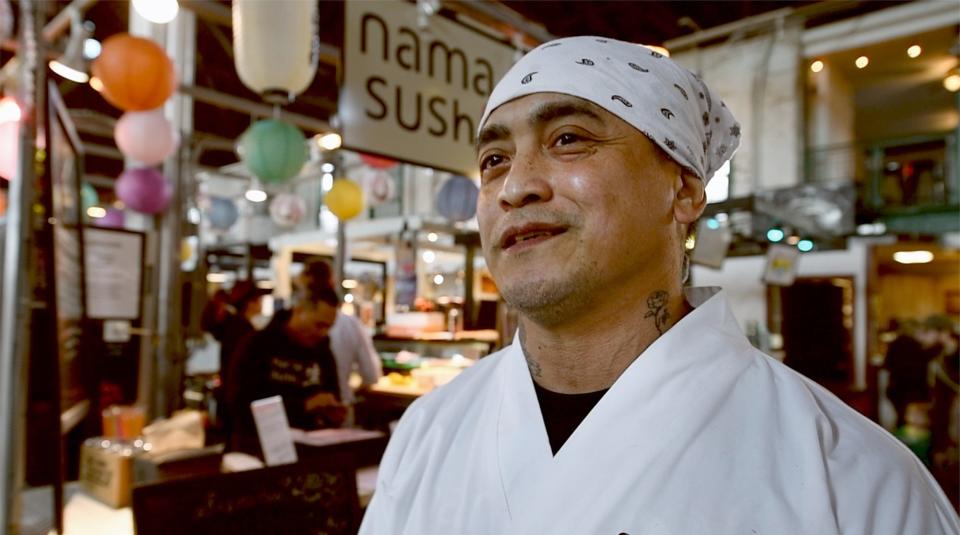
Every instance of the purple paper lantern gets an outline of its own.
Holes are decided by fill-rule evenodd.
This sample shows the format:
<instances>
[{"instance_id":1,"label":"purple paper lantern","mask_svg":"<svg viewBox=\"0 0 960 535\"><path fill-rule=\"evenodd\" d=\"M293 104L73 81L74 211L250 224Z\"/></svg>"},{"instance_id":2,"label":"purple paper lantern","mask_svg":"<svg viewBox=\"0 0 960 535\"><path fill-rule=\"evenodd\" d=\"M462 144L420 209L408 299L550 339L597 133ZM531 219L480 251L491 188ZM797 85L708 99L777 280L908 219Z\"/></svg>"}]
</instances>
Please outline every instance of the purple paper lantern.
<instances>
[{"instance_id":1,"label":"purple paper lantern","mask_svg":"<svg viewBox=\"0 0 960 535\"><path fill-rule=\"evenodd\" d=\"M106 213L102 218L94 219L93 223L95 226L107 228L117 228L121 229L124 228L125 218L125 211L114 208L107 208Z\"/></svg>"},{"instance_id":2,"label":"purple paper lantern","mask_svg":"<svg viewBox=\"0 0 960 535\"><path fill-rule=\"evenodd\" d=\"M172 186L158 170L148 167L131 169L125 171L116 182L115 187L117 195L128 207L138 212L149 214L156 214L165 210L170 202L172 194Z\"/></svg>"}]
</instances>

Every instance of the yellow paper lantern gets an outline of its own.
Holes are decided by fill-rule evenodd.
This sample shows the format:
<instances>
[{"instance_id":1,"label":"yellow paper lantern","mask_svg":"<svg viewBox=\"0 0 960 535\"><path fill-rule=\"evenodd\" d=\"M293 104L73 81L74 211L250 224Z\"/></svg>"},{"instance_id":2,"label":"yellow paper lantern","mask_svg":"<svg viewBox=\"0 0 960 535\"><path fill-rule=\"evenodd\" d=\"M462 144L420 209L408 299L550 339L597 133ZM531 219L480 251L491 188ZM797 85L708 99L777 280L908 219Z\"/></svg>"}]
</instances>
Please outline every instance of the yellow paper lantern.
<instances>
[{"instance_id":1,"label":"yellow paper lantern","mask_svg":"<svg viewBox=\"0 0 960 535\"><path fill-rule=\"evenodd\" d=\"M325 199L329 210L341 220L344 221L351 219L356 216L362 211L364 203L364 197L362 188L356 183L347 179L340 179L335 181L331 189L326 195Z\"/></svg>"}]
</instances>

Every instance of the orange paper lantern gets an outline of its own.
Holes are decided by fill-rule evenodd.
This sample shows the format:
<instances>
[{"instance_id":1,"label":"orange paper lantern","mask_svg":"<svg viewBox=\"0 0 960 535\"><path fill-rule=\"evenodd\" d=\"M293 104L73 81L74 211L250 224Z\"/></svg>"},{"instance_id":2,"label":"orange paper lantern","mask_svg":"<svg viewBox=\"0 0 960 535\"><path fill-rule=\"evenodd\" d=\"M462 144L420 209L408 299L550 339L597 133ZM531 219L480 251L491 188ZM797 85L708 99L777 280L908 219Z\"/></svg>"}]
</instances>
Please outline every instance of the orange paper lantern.
<instances>
[{"instance_id":1,"label":"orange paper lantern","mask_svg":"<svg viewBox=\"0 0 960 535\"><path fill-rule=\"evenodd\" d=\"M173 64L162 48L152 41L125 33L121 33L110 37L103 42L101 54L92 64L92 73L104 84L102 93L108 102L125 111L144 111L160 107L175 90L177 82Z\"/></svg>"}]
</instances>

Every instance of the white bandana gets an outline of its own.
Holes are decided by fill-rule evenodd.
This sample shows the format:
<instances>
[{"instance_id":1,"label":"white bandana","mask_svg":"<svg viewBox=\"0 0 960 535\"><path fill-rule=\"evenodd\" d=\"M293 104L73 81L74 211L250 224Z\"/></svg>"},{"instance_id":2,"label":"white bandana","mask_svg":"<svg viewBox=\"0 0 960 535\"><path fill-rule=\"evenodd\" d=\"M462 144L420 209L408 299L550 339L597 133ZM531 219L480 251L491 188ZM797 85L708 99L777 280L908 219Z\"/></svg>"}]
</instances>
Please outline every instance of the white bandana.
<instances>
[{"instance_id":1,"label":"white bandana","mask_svg":"<svg viewBox=\"0 0 960 535\"><path fill-rule=\"evenodd\" d=\"M527 54L513 66L493 90L479 124L481 130L489 116L498 106L519 97L539 92L556 92L585 99L601 107L632 125L654 142L678 163L706 181L732 156L740 142L740 126L721 100L716 97L699 77L660 54L640 45L595 36L577 36L544 43Z\"/></svg>"}]
</instances>

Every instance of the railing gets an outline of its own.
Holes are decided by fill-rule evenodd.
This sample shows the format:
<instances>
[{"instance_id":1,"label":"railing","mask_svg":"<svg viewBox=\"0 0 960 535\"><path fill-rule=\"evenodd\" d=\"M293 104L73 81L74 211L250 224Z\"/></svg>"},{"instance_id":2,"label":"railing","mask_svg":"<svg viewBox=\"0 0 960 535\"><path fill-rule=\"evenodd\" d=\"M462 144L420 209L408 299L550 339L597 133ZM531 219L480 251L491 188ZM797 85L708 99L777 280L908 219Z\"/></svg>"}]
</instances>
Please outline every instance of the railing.
<instances>
[{"instance_id":1,"label":"railing","mask_svg":"<svg viewBox=\"0 0 960 535\"><path fill-rule=\"evenodd\" d=\"M960 203L960 170L958 160L957 132L946 133L872 142L861 142L808 149L805 161L806 182L851 182L857 185L859 209L875 213L910 212L956 206Z\"/></svg>"}]
</instances>

